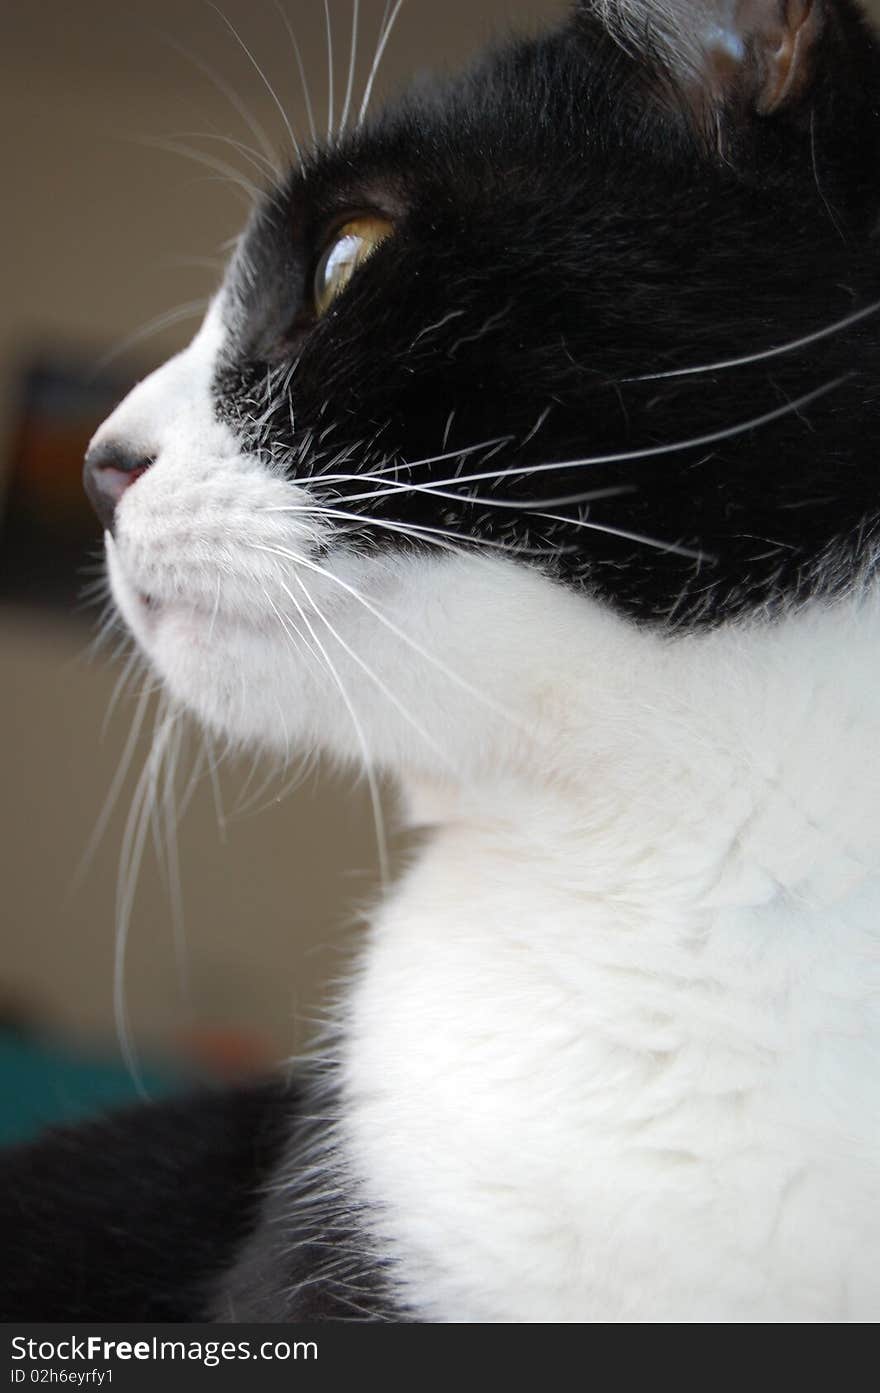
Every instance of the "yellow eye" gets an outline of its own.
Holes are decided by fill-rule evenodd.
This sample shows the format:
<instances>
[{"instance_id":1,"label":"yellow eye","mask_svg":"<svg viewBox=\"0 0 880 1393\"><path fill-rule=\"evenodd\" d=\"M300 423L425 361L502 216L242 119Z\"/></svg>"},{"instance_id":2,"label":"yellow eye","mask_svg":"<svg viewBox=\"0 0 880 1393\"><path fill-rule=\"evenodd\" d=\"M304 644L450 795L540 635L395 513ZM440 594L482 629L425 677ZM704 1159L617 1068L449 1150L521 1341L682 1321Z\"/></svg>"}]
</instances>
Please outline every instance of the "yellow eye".
<instances>
[{"instance_id":1,"label":"yellow eye","mask_svg":"<svg viewBox=\"0 0 880 1393\"><path fill-rule=\"evenodd\" d=\"M323 316L349 283L356 271L393 231L392 223L384 218L367 216L351 220L342 227L324 253L316 271L314 287L314 303L318 317Z\"/></svg>"}]
</instances>

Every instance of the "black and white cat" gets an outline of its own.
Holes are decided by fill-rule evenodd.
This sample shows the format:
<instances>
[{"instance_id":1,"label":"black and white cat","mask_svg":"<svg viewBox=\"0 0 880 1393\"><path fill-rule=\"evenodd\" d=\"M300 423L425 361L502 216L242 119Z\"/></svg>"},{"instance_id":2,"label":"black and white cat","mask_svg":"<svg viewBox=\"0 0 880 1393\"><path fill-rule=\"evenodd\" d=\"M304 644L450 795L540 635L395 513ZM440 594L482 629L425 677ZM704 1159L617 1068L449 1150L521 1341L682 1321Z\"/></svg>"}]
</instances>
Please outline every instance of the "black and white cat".
<instances>
[{"instance_id":1,"label":"black and white cat","mask_svg":"<svg viewBox=\"0 0 880 1393\"><path fill-rule=\"evenodd\" d=\"M52 1291L52 1313L288 1320L317 1315L455 1321L866 1321L880 1312L880 608L877 590L880 391L880 51L849 0L583 0L558 31L492 50L461 78L427 86L306 157L257 209L194 344L133 391L94 437L85 482L106 526L109 576L119 611L171 694L216 733L279 753L309 746L396 777L410 821L430 829L418 857L376 910L321 1081L139 1114L33 1148L6 1182L48 1229L72 1180L84 1230L105 1246L103 1276L82 1242L76 1289L37 1258L16 1314Z\"/></svg>"}]
</instances>

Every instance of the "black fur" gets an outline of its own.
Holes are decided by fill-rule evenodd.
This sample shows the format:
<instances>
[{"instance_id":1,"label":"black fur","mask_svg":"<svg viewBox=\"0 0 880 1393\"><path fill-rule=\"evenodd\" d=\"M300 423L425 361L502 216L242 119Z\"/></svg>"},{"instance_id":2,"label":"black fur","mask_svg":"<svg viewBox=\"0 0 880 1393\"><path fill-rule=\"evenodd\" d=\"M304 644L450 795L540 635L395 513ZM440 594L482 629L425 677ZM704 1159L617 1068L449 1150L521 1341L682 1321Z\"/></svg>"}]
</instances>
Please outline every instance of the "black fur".
<instances>
[{"instance_id":1,"label":"black fur","mask_svg":"<svg viewBox=\"0 0 880 1393\"><path fill-rule=\"evenodd\" d=\"M655 51L627 54L586 7L556 34L493 51L462 79L420 91L307 163L268 198L253 220L236 264L232 347L216 382L217 408L250 445L297 476L398 465L402 485L444 484L448 499L406 487L371 501L363 481L325 487L327 501L361 515L518 545L559 576L589 589L638 620L697 624L835 589L874 564L879 517L871 440L879 419L877 320L872 317L801 350L742 367L641 383L631 379L763 351L818 330L880 299L874 230L878 214L880 60L874 40L843 2L830 5L809 88L793 108L759 116L736 95L718 114L710 140L685 86ZM316 323L310 305L313 269L333 224L366 208L389 214L397 229L360 271L328 317ZM808 406L722 441L622 462L568 467L467 484L471 475L637 450L709 436L781 409L832 382L835 386ZM412 545L400 533L365 524L354 535L363 547ZM661 546L571 525L573 519L648 538ZM586 504L554 502L607 489L613 496ZM508 443L456 458L453 452L501 437ZM408 470L407 463L452 452L444 462Z\"/></svg>"},{"instance_id":2,"label":"black fur","mask_svg":"<svg viewBox=\"0 0 880 1393\"><path fill-rule=\"evenodd\" d=\"M0 1270L0 1319L7 1321L191 1321L204 1317L217 1272L231 1263L237 1246L253 1226L261 1187L269 1178L297 1116L298 1099L292 1090L273 1084L238 1092L210 1094L123 1112L114 1118L52 1132L39 1141L0 1153L0 1230L4 1258Z\"/></svg>"},{"instance_id":3,"label":"black fur","mask_svg":"<svg viewBox=\"0 0 880 1393\"><path fill-rule=\"evenodd\" d=\"M0 1268L0 1321L296 1322L394 1317L394 1307L382 1281L381 1265L365 1259L355 1216L343 1191L332 1192L306 1170L326 1117L326 1090L317 1095L310 1084L277 1080L236 1090L211 1092L131 1110L85 1125L54 1130L35 1142L0 1152L0 1229L4 1259Z\"/></svg>"}]
</instances>

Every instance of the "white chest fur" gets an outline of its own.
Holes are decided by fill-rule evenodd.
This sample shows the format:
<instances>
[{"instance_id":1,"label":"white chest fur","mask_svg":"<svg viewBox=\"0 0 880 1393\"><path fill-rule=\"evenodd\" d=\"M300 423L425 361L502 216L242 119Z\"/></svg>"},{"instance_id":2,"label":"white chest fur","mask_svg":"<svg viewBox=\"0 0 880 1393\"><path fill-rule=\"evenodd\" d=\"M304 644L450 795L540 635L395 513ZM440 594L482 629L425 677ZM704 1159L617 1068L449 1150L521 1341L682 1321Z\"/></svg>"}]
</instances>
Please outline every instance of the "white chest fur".
<instances>
[{"instance_id":1,"label":"white chest fur","mask_svg":"<svg viewBox=\"0 0 880 1393\"><path fill-rule=\"evenodd\" d=\"M641 631L536 572L499 556L365 556L342 549L310 561L311 532L299 519L300 492L236 455L233 441L211 416L204 381L215 327L211 318L192 351L134 391L104 428L137 439L168 374L202 400L199 430L187 437L171 411L163 456L121 505L109 569L118 603L171 692L224 735L283 751L313 745L393 771L410 793L415 819L435 825L427 849L376 916L346 1016L342 1152L373 1213L381 1253L392 1255L402 1294L425 1318L518 1320L874 1320L880 1308L880 768L880 615L875 599L838 603L772 622L672 640Z\"/></svg>"},{"instance_id":2,"label":"white chest fur","mask_svg":"<svg viewBox=\"0 0 880 1393\"><path fill-rule=\"evenodd\" d=\"M873 1320L880 1309L880 835L877 816L879 627L872 607L796 617L763 630L710 635L665 646L622 629L618 682L602 673L581 709L604 703L593 728L573 718L544 781L534 771L444 795L445 807L427 848L375 919L347 1021L343 1144L405 1297L425 1319L658 1321Z\"/></svg>"}]
</instances>

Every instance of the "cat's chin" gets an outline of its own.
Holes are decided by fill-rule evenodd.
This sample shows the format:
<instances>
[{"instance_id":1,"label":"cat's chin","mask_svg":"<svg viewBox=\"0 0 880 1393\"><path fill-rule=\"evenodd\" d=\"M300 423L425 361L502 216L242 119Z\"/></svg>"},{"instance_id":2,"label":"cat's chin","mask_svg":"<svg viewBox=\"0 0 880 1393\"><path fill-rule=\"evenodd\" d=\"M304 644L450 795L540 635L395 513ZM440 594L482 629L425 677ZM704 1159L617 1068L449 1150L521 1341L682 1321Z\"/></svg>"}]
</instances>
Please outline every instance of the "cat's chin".
<instances>
[{"instance_id":1,"label":"cat's chin","mask_svg":"<svg viewBox=\"0 0 880 1393\"><path fill-rule=\"evenodd\" d=\"M112 538L107 538L108 579L117 608L136 644L174 701L191 712L204 728L228 741L273 752L286 751L295 735L284 720L280 692L291 693L296 686L296 664L278 662L277 646L259 623L181 597L168 600L142 590L127 576Z\"/></svg>"},{"instance_id":2,"label":"cat's chin","mask_svg":"<svg viewBox=\"0 0 880 1393\"><path fill-rule=\"evenodd\" d=\"M237 745L255 746L286 758L294 752L320 750L347 763L376 765L393 774L434 777L524 760L549 699L545 681L516 694L514 678L522 671L521 652L526 636L537 654L535 672L544 672L543 642L556 651L560 613L571 611L572 628L563 641L570 652L586 621L583 604L536 572L505 562L470 556L361 556L339 548L323 553L321 563L304 559L304 577L293 565L278 578L277 590L261 589L262 607L254 607L252 594L219 569L217 587L194 583L191 597L178 570L173 579L154 568L149 582L129 555L127 541L107 538L107 564L111 590L123 620L170 696L212 732ZM475 646L468 629L468 616L486 607L494 618L487 641ZM549 624L548 604L558 619Z\"/></svg>"}]
</instances>

